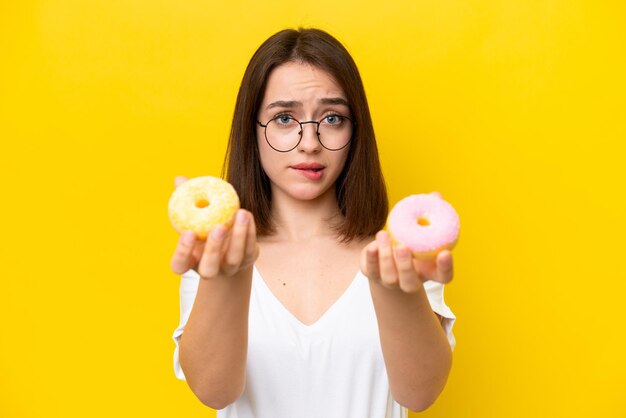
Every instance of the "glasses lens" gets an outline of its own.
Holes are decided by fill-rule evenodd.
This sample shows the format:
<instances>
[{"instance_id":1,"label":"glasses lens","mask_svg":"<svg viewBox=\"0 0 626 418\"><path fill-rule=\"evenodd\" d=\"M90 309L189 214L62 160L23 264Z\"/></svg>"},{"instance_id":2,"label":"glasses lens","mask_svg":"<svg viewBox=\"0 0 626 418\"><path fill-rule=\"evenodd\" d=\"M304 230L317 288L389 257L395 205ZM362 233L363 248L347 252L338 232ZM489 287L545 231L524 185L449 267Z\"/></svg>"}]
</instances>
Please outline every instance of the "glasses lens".
<instances>
[{"instance_id":1,"label":"glasses lens","mask_svg":"<svg viewBox=\"0 0 626 418\"><path fill-rule=\"evenodd\" d=\"M352 137L353 127L351 120L346 117L338 115L330 115L321 120L319 127L319 139L323 146L330 150L338 150L346 146Z\"/></svg>"},{"instance_id":2,"label":"glasses lens","mask_svg":"<svg viewBox=\"0 0 626 418\"><path fill-rule=\"evenodd\" d=\"M298 144L301 138L302 125L292 117L288 115L281 115L269 121L266 127L266 138L271 147L278 151L286 152L295 148ZM353 125L351 120L347 117L336 115L328 115L319 122L319 140L322 146L330 150L338 150L344 148L349 142L353 133ZM315 127L315 122L303 122L307 124L312 123Z\"/></svg>"},{"instance_id":3,"label":"glasses lens","mask_svg":"<svg viewBox=\"0 0 626 418\"><path fill-rule=\"evenodd\" d=\"M289 116L280 116L267 122L266 133L266 137L271 147L279 151L288 151L294 148L299 143L301 126L296 120Z\"/></svg>"}]
</instances>

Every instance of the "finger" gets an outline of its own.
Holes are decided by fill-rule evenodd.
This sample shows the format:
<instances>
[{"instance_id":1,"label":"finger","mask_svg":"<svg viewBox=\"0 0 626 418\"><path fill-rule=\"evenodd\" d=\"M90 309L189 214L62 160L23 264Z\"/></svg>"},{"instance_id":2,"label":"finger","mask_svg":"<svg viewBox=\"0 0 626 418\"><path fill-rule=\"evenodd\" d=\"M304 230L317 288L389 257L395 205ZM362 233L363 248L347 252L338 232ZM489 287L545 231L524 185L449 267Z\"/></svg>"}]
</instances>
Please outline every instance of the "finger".
<instances>
[{"instance_id":1,"label":"finger","mask_svg":"<svg viewBox=\"0 0 626 418\"><path fill-rule=\"evenodd\" d=\"M236 214L235 219L230 236L230 241L223 261L222 269L226 275L232 275L238 271L244 259L246 248L247 233L249 221L249 214L245 210L239 209Z\"/></svg>"},{"instance_id":2,"label":"finger","mask_svg":"<svg viewBox=\"0 0 626 418\"><path fill-rule=\"evenodd\" d=\"M436 191L432 192L431 191L430 195L433 195L441 199L443 199L441 193L440 193Z\"/></svg>"},{"instance_id":3,"label":"finger","mask_svg":"<svg viewBox=\"0 0 626 418\"><path fill-rule=\"evenodd\" d=\"M411 251L407 248L403 246L400 246L395 249L394 253L396 262L396 266L398 273L399 286L403 292L409 293L413 293L417 292L422 284L414 267Z\"/></svg>"},{"instance_id":4,"label":"finger","mask_svg":"<svg viewBox=\"0 0 626 418\"><path fill-rule=\"evenodd\" d=\"M453 261L451 251L445 250L438 254L436 261L437 267L437 281L445 284L450 282L453 278Z\"/></svg>"},{"instance_id":5,"label":"finger","mask_svg":"<svg viewBox=\"0 0 626 418\"><path fill-rule=\"evenodd\" d=\"M437 268L435 259L424 260L414 259L413 261L415 269L421 281L436 280L437 278Z\"/></svg>"},{"instance_id":6,"label":"finger","mask_svg":"<svg viewBox=\"0 0 626 418\"><path fill-rule=\"evenodd\" d=\"M222 247L226 238L228 231L225 225L221 224L214 227L206 241L203 254L198 266L198 272L201 277L208 278L217 276L220 271L220 264L222 256Z\"/></svg>"},{"instance_id":7,"label":"finger","mask_svg":"<svg viewBox=\"0 0 626 418\"><path fill-rule=\"evenodd\" d=\"M380 231L376 236L378 247L380 271L381 282L388 287L397 287L398 283L398 276L393 255L393 252L388 233L385 231Z\"/></svg>"},{"instance_id":8,"label":"finger","mask_svg":"<svg viewBox=\"0 0 626 418\"><path fill-rule=\"evenodd\" d=\"M192 259L195 266L201 258L204 251L205 243L207 241L198 240L196 239L193 250L192 251Z\"/></svg>"},{"instance_id":9,"label":"finger","mask_svg":"<svg viewBox=\"0 0 626 418\"><path fill-rule=\"evenodd\" d=\"M176 187L180 186L183 183L189 179L185 176L176 176L174 182Z\"/></svg>"},{"instance_id":10,"label":"finger","mask_svg":"<svg viewBox=\"0 0 626 418\"><path fill-rule=\"evenodd\" d=\"M171 260L171 269L176 274L182 274L191 268L193 263L193 258L192 254L195 241L195 233L191 231L185 231L180 237Z\"/></svg>"},{"instance_id":11,"label":"finger","mask_svg":"<svg viewBox=\"0 0 626 418\"><path fill-rule=\"evenodd\" d=\"M362 253L361 264L363 273L370 279L376 281L380 281L379 258L377 241L373 241L365 247Z\"/></svg>"},{"instance_id":12,"label":"finger","mask_svg":"<svg viewBox=\"0 0 626 418\"><path fill-rule=\"evenodd\" d=\"M254 221L254 218L251 213L248 213L249 217L249 222L247 231L246 244L246 249L245 254L244 265L252 264L258 257L260 250L257 242L256 233L256 225Z\"/></svg>"}]
</instances>

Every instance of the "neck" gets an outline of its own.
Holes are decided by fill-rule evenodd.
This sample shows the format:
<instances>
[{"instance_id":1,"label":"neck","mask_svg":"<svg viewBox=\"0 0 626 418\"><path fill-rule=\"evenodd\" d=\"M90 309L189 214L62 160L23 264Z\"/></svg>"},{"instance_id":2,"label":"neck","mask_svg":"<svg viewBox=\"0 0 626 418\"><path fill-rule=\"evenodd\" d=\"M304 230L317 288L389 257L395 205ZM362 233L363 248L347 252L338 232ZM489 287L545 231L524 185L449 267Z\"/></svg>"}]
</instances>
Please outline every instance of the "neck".
<instances>
[{"instance_id":1,"label":"neck","mask_svg":"<svg viewBox=\"0 0 626 418\"><path fill-rule=\"evenodd\" d=\"M326 193L313 200L297 200L280 193L272 194L272 216L275 221L276 232L270 239L289 241L293 242L306 241L312 238L334 236L338 233L332 227L343 219L339 209L333 187Z\"/></svg>"}]
</instances>

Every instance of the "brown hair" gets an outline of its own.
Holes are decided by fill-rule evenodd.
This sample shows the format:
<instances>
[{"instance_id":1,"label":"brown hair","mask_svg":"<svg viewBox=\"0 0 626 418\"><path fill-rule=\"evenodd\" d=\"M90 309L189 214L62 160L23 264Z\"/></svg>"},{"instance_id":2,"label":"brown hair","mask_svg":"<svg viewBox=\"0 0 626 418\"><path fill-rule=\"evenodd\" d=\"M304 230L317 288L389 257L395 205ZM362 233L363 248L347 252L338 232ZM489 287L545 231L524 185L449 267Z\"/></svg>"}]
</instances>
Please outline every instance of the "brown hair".
<instances>
[{"instance_id":1,"label":"brown hair","mask_svg":"<svg viewBox=\"0 0 626 418\"><path fill-rule=\"evenodd\" d=\"M344 242L358 237L363 238L373 235L384 226L388 210L388 199L379 159L371 117L362 81L355 63L343 45L329 34L318 29L304 29L280 31L269 38L259 47L251 59L244 74L237 98L223 171L227 173L226 178L238 192L242 207L251 211L255 218L259 236L273 234L275 228L271 215L271 192L270 181L261 166L256 135L256 116L263 99L269 74L276 67L287 62L300 62L313 65L331 74L345 93L355 124L355 128L345 165L336 182L336 196L340 210L345 219L336 229Z\"/></svg>"}]
</instances>

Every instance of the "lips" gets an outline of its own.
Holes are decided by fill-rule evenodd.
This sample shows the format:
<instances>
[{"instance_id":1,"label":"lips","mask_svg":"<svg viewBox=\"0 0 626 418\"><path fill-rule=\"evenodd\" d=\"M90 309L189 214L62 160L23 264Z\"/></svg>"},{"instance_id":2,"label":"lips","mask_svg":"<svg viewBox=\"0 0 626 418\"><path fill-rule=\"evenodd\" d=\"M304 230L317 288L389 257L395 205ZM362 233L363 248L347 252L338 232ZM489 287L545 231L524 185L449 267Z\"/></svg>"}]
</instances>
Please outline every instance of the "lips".
<instances>
[{"instance_id":1,"label":"lips","mask_svg":"<svg viewBox=\"0 0 626 418\"><path fill-rule=\"evenodd\" d=\"M291 166L291 168L298 170L304 170L319 171L324 169L325 168L322 164L316 163L301 163Z\"/></svg>"},{"instance_id":2,"label":"lips","mask_svg":"<svg viewBox=\"0 0 626 418\"><path fill-rule=\"evenodd\" d=\"M307 178L311 180L319 180L322 176L325 166L321 164L317 163L300 163L289 167L298 171Z\"/></svg>"}]
</instances>

